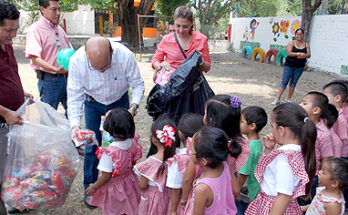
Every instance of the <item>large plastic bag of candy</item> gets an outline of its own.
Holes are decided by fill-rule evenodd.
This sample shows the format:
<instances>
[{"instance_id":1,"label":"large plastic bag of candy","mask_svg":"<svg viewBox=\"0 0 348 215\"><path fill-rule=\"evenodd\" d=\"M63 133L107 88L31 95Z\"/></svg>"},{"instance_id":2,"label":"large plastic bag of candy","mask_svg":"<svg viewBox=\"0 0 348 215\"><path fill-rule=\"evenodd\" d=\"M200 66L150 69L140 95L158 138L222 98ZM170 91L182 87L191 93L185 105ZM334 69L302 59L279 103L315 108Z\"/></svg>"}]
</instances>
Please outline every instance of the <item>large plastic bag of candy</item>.
<instances>
[{"instance_id":1,"label":"large plastic bag of candy","mask_svg":"<svg viewBox=\"0 0 348 215\"><path fill-rule=\"evenodd\" d=\"M8 134L10 147L9 147L7 164L4 181L2 189L2 198L5 203L11 207L21 210L28 209L42 209L60 206L64 204L70 188L77 173L80 163L79 156L70 138L70 129L69 124L65 117L52 108L47 104L34 99L34 104L25 103L17 112L22 113L23 121L23 125L19 125L11 126Z\"/></svg>"}]
</instances>

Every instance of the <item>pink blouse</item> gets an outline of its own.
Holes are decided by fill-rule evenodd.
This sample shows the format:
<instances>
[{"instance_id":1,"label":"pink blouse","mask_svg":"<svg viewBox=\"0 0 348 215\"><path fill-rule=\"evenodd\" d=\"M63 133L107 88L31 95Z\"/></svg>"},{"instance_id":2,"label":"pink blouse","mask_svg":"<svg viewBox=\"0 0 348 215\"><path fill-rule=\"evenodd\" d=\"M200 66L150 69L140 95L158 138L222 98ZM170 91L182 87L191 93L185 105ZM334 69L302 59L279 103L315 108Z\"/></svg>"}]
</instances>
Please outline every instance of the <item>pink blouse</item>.
<instances>
[{"instance_id":1,"label":"pink blouse","mask_svg":"<svg viewBox=\"0 0 348 215\"><path fill-rule=\"evenodd\" d=\"M158 47L154 56L151 61L152 64L157 61L160 62L166 61L170 64L173 69L177 69L179 66L185 59L181 52L179 47L175 40L174 33L170 33L162 38L161 42ZM204 35L198 32L192 31L192 37L190 42L189 49L185 51L186 56L188 57L196 50L202 53L203 60L211 64L211 59L210 59L208 43L208 38Z\"/></svg>"}]
</instances>

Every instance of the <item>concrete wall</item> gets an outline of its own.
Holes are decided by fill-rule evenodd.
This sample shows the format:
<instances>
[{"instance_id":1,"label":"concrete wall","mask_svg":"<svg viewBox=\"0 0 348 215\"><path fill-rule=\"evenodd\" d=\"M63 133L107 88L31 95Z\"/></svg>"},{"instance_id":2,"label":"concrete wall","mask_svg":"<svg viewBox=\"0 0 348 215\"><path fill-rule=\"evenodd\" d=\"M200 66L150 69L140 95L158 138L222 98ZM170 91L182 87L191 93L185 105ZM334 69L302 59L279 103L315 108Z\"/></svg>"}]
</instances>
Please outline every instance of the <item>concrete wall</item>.
<instances>
[{"instance_id":1,"label":"concrete wall","mask_svg":"<svg viewBox=\"0 0 348 215\"><path fill-rule=\"evenodd\" d=\"M62 18L66 19L67 33L69 35L94 35L95 33L95 23L94 10L91 9L90 6L86 6L80 5L78 10L77 10L73 12L66 12L62 14Z\"/></svg>"},{"instance_id":2,"label":"concrete wall","mask_svg":"<svg viewBox=\"0 0 348 215\"><path fill-rule=\"evenodd\" d=\"M312 56L309 60L309 66L315 68L338 74L347 72L348 58L348 15L325 15L321 16L313 16L312 24L309 41L311 49ZM253 18L230 18L230 24L232 25L231 36L231 46L235 51L240 52L243 46L247 43L255 46L259 46L267 52L271 48L283 49L294 37L294 30L300 26L301 26L301 17L257 17Z\"/></svg>"}]
</instances>

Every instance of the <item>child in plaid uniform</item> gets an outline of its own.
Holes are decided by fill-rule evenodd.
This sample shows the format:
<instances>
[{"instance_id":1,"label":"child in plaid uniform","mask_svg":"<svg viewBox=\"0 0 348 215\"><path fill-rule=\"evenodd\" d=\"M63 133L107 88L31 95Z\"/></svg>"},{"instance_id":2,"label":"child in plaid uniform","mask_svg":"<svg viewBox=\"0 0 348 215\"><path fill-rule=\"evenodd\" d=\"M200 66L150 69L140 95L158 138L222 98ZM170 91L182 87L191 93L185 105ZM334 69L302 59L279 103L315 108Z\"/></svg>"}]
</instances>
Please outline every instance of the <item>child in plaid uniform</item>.
<instances>
[{"instance_id":1,"label":"child in plaid uniform","mask_svg":"<svg viewBox=\"0 0 348 215\"><path fill-rule=\"evenodd\" d=\"M271 124L273 128L273 132L264 137L263 141L265 148L265 154L260 159L259 163L256 168L255 173L256 178L260 184L260 191L255 200L251 202L245 214L247 215L270 214L302 214L300 207L296 200L297 197L309 194L312 180L315 173L315 153L316 128L314 123L307 116L306 111L297 104L293 103L285 103L274 108L271 118ZM281 146L277 149L273 149L277 142Z\"/></svg>"}]
</instances>

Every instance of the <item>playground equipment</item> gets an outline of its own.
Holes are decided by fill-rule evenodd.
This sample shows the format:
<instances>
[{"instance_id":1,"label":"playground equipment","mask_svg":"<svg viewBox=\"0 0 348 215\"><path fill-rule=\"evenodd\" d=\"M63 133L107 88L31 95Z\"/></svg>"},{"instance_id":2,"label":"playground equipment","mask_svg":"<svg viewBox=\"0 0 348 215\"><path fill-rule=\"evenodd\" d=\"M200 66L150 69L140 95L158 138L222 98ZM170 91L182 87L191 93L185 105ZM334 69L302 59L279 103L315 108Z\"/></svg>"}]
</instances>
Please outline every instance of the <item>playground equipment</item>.
<instances>
[{"instance_id":1,"label":"playground equipment","mask_svg":"<svg viewBox=\"0 0 348 215\"><path fill-rule=\"evenodd\" d=\"M265 63L271 64L271 63L275 65L276 63L276 59L278 52L279 51L275 49L271 49L267 51L265 58ZM271 59L272 55L274 60L271 62Z\"/></svg>"},{"instance_id":2,"label":"playground equipment","mask_svg":"<svg viewBox=\"0 0 348 215\"><path fill-rule=\"evenodd\" d=\"M261 56L260 57L260 61L262 64L265 60L265 51L261 48L255 48L252 52L251 57L251 61L255 61L257 55Z\"/></svg>"}]
</instances>

